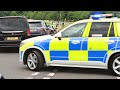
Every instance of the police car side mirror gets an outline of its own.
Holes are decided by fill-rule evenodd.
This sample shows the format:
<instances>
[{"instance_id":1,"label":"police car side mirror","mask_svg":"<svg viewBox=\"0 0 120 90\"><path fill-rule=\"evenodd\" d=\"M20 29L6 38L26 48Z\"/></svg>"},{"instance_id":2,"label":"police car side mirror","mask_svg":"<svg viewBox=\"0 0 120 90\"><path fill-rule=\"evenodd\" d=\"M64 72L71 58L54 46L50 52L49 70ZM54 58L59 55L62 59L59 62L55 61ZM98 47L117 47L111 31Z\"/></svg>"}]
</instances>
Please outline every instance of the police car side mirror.
<instances>
[{"instance_id":1,"label":"police car side mirror","mask_svg":"<svg viewBox=\"0 0 120 90\"><path fill-rule=\"evenodd\" d=\"M59 40L63 39L61 37L61 34L59 34L55 37L58 38Z\"/></svg>"},{"instance_id":2,"label":"police car side mirror","mask_svg":"<svg viewBox=\"0 0 120 90\"><path fill-rule=\"evenodd\" d=\"M59 40L61 40L61 37L58 37Z\"/></svg>"}]
</instances>

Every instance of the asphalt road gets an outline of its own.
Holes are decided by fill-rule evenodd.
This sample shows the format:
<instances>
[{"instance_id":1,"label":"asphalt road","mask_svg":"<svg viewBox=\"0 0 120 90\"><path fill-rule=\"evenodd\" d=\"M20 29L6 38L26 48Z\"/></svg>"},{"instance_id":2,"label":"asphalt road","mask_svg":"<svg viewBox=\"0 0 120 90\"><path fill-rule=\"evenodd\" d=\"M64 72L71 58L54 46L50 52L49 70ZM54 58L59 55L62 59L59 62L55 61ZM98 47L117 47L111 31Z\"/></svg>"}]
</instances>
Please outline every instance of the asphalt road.
<instances>
[{"instance_id":1,"label":"asphalt road","mask_svg":"<svg viewBox=\"0 0 120 90\"><path fill-rule=\"evenodd\" d=\"M7 49L3 48L0 48L0 73L2 73L5 78L8 79L120 79L119 77L113 75L109 72L107 70L97 69L78 68L73 68L57 67L48 67L44 68L44 70L37 72L30 71L27 67L28 66L25 66L21 63L19 61L19 57L18 48L5 48Z\"/></svg>"}]
</instances>

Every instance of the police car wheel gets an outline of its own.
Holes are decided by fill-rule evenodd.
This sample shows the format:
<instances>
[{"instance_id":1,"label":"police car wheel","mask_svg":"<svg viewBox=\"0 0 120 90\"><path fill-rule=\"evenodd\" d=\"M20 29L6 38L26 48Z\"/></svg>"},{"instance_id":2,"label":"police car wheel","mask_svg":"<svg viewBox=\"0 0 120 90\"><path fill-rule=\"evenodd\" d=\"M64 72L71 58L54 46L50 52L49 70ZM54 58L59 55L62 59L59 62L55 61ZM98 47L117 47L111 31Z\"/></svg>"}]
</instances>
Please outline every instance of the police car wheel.
<instances>
[{"instance_id":1,"label":"police car wheel","mask_svg":"<svg viewBox=\"0 0 120 90\"><path fill-rule=\"evenodd\" d=\"M109 65L109 68L112 73L118 76L120 76L120 54L117 54L113 56Z\"/></svg>"},{"instance_id":2,"label":"police car wheel","mask_svg":"<svg viewBox=\"0 0 120 90\"><path fill-rule=\"evenodd\" d=\"M42 54L35 50L31 51L27 56L27 65L29 69L33 71L37 71L41 70L44 66L44 59L42 55L40 55Z\"/></svg>"}]
</instances>

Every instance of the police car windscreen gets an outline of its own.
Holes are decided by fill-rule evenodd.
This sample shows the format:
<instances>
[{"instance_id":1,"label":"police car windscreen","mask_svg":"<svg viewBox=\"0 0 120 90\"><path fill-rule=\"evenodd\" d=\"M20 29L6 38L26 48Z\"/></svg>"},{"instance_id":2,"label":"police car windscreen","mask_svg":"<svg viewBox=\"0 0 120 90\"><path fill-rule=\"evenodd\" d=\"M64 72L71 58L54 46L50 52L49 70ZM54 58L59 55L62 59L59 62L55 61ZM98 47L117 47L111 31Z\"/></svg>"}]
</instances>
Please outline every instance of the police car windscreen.
<instances>
[{"instance_id":1,"label":"police car windscreen","mask_svg":"<svg viewBox=\"0 0 120 90\"><path fill-rule=\"evenodd\" d=\"M28 28L28 24L26 19L24 18L0 18L0 30L26 30Z\"/></svg>"}]
</instances>

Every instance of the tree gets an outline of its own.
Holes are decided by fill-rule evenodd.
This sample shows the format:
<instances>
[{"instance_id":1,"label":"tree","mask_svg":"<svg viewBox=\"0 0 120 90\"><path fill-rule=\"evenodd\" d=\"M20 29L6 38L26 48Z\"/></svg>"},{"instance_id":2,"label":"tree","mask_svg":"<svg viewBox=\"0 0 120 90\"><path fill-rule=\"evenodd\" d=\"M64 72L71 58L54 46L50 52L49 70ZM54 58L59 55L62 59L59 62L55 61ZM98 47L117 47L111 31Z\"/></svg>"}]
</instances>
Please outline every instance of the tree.
<instances>
[{"instance_id":1,"label":"tree","mask_svg":"<svg viewBox=\"0 0 120 90\"><path fill-rule=\"evenodd\" d=\"M16 11L12 11L10 14L10 16L18 16L17 12Z\"/></svg>"},{"instance_id":2,"label":"tree","mask_svg":"<svg viewBox=\"0 0 120 90\"><path fill-rule=\"evenodd\" d=\"M83 19L88 19L92 11L0 11L0 16L25 16L29 19L34 19L49 20L61 21L65 20L72 21L70 20L74 21L73 20L75 21ZM102 11L105 13L112 13L112 11Z\"/></svg>"}]
</instances>

